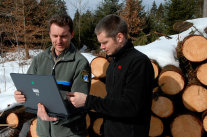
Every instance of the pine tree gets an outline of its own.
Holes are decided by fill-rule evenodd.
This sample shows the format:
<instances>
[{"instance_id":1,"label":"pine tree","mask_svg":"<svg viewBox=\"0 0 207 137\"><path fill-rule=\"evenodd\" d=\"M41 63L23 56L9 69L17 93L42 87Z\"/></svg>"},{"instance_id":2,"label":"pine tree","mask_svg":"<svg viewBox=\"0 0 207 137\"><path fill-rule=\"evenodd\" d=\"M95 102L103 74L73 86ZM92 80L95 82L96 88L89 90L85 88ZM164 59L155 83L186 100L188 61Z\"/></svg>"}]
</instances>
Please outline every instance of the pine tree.
<instances>
[{"instance_id":1,"label":"pine tree","mask_svg":"<svg viewBox=\"0 0 207 137\"><path fill-rule=\"evenodd\" d=\"M144 28L145 22L146 24L145 16L144 7L141 5L142 1L143 0L127 0L126 3L126 5L122 11L121 10L120 17L121 15L126 22L127 22L129 31L129 36L132 40L136 40L136 39L141 33Z\"/></svg>"},{"instance_id":2,"label":"pine tree","mask_svg":"<svg viewBox=\"0 0 207 137\"><path fill-rule=\"evenodd\" d=\"M74 37L72 41L77 47L79 49L83 47L83 45L86 45L87 49L94 50L95 50L99 47L96 45L98 45L96 36L94 32L95 26L96 25L94 21L94 15L91 11L87 10L85 14L84 12L82 15L79 14L78 9L75 14L74 21L73 19L74 25L74 33L75 33ZM79 42L78 38L79 24L78 26L79 20L79 16L81 16L81 24L80 23L81 28L80 31L81 35L81 39L80 43L77 42ZM78 46L79 45L81 46Z\"/></svg>"},{"instance_id":3,"label":"pine tree","mask_svg":"<svg viewBox=\"0 0 207 137\"><path fill-rule=\"evenodd\" d=\"M97 8L96 12L95 10L96 22L97 22L102 18L107 15L112 14L117 14L118 16L120 9L121 11L122 5L122 3L119 3L119 0L104 0Z\"/></svg>"},{"instance_id":4,"label":"pine tree","mask_svg":"<svg viewBox=\"0 0 207 137\"><path fill-rule=\"evenodd\" d=\"M167 13L165 18L165 22L168 26L168 30L169 34L171 34L175 33L172 28L173 24L177 21L184 21L184 20L196 18L197 5L198 1L199 0L168 0L170 1L166 2L166 7L165 5L166 11Z\"/></svg>"},{"instance_id":5,"label":"pine tree","mask_svg":"<svg viewBox=\"0 0 207 137\"><path fill-rule=\"evenodd\" d=\"M150 11L150 14L154 16L156 16L157 11L158 9L157 10L157 6L154 0L152 6L152 7Z\"/></svg>"}]
</instances>

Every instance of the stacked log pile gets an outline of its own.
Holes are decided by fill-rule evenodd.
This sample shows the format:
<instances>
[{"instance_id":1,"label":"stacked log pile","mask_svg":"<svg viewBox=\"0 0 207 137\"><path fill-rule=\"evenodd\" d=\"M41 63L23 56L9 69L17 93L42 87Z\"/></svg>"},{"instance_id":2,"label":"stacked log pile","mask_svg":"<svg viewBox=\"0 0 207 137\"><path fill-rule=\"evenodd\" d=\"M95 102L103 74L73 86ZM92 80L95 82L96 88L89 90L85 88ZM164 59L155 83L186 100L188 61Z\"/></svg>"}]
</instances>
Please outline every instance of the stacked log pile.
<instances>
[{"instance_id":1,"label":"stacked log pile","mask_svg":"<svg viewBox=\"0 0 207 137\"><path fill-rule=\"evenodd\" d=\"M91 68L91 71L94 76L91 81L91 87L90 92L89 94L103 98L107 95L105 83L106 71L107 69L109 64L109 60L107 59L103 56L97 56L92 60L90 64ZM99 137L103 136L103 119L102 115L94 110L90 110L88 113L89 118L90 120L90 124L88 128L89 137Z\"/></svg>"},{"instance_id":2,"label":"stacked log pile","mask_svg":"<svg viewBox=\"0 0 207 137\"><path fill-rule=\"evenodd\" d=\"M14 108L6 111L1 114L0 119L0 136L5 137L15 137L19 136L19 134L23 126L23 124L30 120L35 118L37 116L33 114L25 112L25 110L24 106L18 106ZM32 135L28 134L29 137Z\"/></svg>"},{"instance_id":3,"label":"stacked log pile","mask_svg":"<svg viewBox=\"0 0 207 137\"><path fill-rule=\"evenodd\" d=\"M190 35L183 40L178 43L176 51L177 51L177 57L179 61L179 67L168 65L161 68L157 79L156 80L157 85L153 90L152 113L152 117L150 131L150 136L162 136L185 137L203 137L207 136L206 128L207 126L206 119L207 101L207 78L206 74L207 70L206 64L207 58L207 39L200 35Z\"/></svg>"}]
</instances>

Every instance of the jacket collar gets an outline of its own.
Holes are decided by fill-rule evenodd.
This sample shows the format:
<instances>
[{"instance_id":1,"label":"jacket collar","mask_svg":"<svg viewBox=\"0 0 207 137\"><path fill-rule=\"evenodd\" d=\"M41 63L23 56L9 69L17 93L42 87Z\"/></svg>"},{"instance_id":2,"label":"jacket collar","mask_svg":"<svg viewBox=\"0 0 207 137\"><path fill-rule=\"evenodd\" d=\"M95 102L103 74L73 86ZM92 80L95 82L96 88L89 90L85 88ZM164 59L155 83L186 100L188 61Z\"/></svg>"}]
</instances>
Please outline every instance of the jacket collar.
<instances>
[{"instance_id":1,"label":"jacket collar","mask_svg":"<svg viewBox=\"0 0 207 137\"><path fill-rule=\"evenodd\" d=\"M70 47L64 50L63 54L64 54L61 59L61 61L69 61L74 60L76 51L76 49L73 43L70 43ZM51 59L53 59L52 52L52 48L54 47L50 46L52 47L47 48L44 53Z\"/></svg>"},{"instance_id":2,"label":"jacket collar","mask_svg":"<svg viewBox=\"0 0 207 137\"><path fill-rule=\"evenodd\" d=\"M131 40L128 39L124 46L116 53L110 56L107 57L112 57L116 60L117 60L123 56L125 56L126 53L128 53L128 51L134 48L133 44L132 44Z\"/></svg>"}]
</instances>

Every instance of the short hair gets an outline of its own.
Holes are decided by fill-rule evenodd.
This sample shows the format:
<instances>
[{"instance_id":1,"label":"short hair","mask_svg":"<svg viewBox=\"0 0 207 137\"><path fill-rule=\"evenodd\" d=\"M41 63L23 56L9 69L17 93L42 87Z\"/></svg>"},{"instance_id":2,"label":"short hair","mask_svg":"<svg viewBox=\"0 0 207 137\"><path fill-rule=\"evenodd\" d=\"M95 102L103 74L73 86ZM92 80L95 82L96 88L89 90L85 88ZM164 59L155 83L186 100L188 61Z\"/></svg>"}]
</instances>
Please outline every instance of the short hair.
<instances>
[{"instance_id":1,"label":"short hair","mask_svg":"<svg viewBox=\"0 0 207 137\"><path fill-rule=\"evenodd\" d=\"M115 39L118 33L122 33L125 37L126 39L128 36L128 28L127 24L121 17L114 14L109 14L111 15L108 15L101 19L97 25L96 24L95 33L97 35L104 31L105 32L107 37L111 37Z\"/></svg>"},{"instance_id":2,"label":"short hair","mask_svg":"<svg viewBox=\"0 0 207 137\"><path fill-rule=\"evenodd\" d=\"M73 22L70 16L66 14L55 14L50 18L49 23L49 30L50 32L50 28L53 23L58 24L56 25L63 27L61 26L65 26L68 25L69 27L69 32L72 33L73 31Z\"/></svg>"}]
</instances>

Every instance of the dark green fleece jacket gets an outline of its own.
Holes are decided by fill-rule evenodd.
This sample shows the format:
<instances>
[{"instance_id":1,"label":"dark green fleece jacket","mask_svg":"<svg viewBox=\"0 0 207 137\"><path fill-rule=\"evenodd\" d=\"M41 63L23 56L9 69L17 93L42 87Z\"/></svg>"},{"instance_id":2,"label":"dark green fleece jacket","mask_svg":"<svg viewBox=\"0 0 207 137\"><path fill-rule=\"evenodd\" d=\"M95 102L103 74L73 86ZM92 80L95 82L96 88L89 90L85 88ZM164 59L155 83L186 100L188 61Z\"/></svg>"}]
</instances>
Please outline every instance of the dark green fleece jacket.
<instances>
[{"instance_id":1,"label":"dark green fleece jacket","mask_svg":"<svg viewBox=\"0 0 207 137\"><path fill-rule=\"evenodd\" d=\"M29 68L27 73L29 74L48 75L54 75L60 90L63 98L64 98L65 102L72 105L66 98L66 93L69 92L80 92L88 94L90 90L91 75L91 71L87 59L75 49L74 45L71 43L69 48L65 50L66 51L62 54L60 60L59 58L57 62L54 61L52 53L51 47L48 48L43 52L39 54L33 59L32 63ZM43 121L39 118L38 117L37 128L37 132L39 136L43 136L64 137L69 134L70 131L71 133L71 125L76 126L78 126L74 128L79 132L82 132L83 129L85 129L85 114L80 112L80 113L74 115L70 117L66 120L60 120L56 125L52 122ZM46 85L49 86L51 85Z\"/></svg>"}]
</instances>

